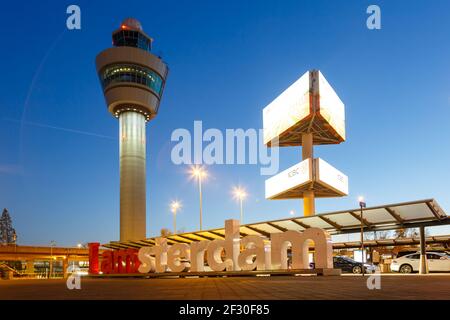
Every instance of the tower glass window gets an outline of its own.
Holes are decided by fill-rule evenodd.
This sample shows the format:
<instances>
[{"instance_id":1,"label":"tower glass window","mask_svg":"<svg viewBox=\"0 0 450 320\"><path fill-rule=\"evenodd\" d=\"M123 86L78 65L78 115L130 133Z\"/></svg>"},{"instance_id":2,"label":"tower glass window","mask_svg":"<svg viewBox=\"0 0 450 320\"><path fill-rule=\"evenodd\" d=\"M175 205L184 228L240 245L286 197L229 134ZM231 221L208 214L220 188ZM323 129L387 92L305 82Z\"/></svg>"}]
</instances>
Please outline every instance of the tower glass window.
<instances>
[{"instance_id":1,"label":"tower glass window","mask_svg":"<svg viewBox=\"0 0 450 320\"><path fill-rule=\"evenodd\" d=\"M113 64L105 67L100 73L100 79L104 90L108 85L116 83L130 82L140 84L146 86L156 93L159 97L161 95L163 80L155 71L141 66L129 64Z\"/></svg>"},{"instance_id":2,"label":"tower glass window","mask_svg":"<svg viewBox=\"0 0 450 320\"><path fill-rule=\"evenodd\" d=\"M149 52L151 51L151 40L147 37L138 31L132 30L121 30L113 33L113 45L117 47L124 46L140 48Z\"/></svg>"}]
</instances>

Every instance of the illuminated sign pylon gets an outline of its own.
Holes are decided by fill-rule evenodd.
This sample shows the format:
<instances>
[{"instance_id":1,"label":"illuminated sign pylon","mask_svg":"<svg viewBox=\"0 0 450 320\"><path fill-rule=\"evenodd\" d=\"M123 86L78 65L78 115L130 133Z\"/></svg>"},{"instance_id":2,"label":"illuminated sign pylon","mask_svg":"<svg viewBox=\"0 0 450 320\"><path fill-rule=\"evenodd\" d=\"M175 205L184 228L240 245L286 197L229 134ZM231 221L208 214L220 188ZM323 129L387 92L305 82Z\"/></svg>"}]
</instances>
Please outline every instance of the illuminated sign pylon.
<instances>
[{"instance_id":1,"label":"illuminated sign pylon","mask_svg":"<svg viewBox=\"0 0 450 320\"><path fill-rule=\"evenodd\" d=\"M268 147L302 146L302 157L303 161L267 180L265 184L266 199L287 199L304 198L304 216L310 216L315 214L315 197L338 197L348 195L348 177L320 158L314 158L313 145L338 144L345 141L345 108L343 103L319 70L313 70L307 72L273 101L263 110L264 142Z\"/></svg>"}]
</instances>

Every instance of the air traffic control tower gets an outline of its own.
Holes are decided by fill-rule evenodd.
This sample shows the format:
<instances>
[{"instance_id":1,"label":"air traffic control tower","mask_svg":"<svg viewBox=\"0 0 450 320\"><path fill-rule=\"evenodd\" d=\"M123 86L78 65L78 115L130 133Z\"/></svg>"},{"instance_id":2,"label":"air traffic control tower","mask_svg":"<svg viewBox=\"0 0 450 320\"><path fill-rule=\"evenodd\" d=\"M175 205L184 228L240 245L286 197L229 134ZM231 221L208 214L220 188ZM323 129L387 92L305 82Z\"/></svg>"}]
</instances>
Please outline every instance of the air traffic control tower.
<instances>
[{"instance_id":1,"label":"air traffic control tower","mask_svg":"<svg viewBox=\"0 0 450 320\"><path fill-rule=\"evenodd\" d=\"M313 149L314 145L338 144L345 141L345 108L343 103L319 70L313 70L307 72L263 109L264 143L269 147L275 147L302 146L302 161L286 170L266 180L265 187L266 199L294 199L303 198L304 216L310 216L315 214L315 197L339 197L348 195L348 177L320 158L314 158Z\"/></svg>"},{"instance_id":2,"label":"air traffic control tower","mask_svg":"<svg viewBox=\"0 0 450 320\"><path fill-rule=\"evenodd\" d=\"M158 111L168 71L167 65L158 57L150 52L153 39L145 34L139 21L129 17L123 21L119 29L113 32L112 37L113 47L100 52L96 58L96 67L103 90L109 112L119 120L120 168L120 241L146 239L146 123L155 117Z\"/></svg>"}]
</instances>

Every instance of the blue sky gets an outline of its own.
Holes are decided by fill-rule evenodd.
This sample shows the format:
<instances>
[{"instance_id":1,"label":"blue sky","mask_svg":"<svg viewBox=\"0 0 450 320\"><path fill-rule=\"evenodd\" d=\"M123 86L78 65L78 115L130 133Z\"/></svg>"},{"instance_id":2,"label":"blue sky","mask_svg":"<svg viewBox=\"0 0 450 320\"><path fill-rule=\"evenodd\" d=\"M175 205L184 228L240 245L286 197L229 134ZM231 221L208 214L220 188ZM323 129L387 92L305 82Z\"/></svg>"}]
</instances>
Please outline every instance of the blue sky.
<instances>
[{"instance_id":1,"label":"blue sky","mask_svg":"<svg viewBox=\"0 0 450 320\"><path fill-rule=\"evenodd\" d=\"M140 20L146 32L154 38L154 52L161 55L169 65L170 72L159 114L147 127L148 186L147 235L156 235L162 227L172 227L168 204L177 197L184 204L176 222L187 231L198 229L198 195L195 183L189 180L185 166L174 166L170 160L171 134L175 128L193 129L193 120L203 120L203 128L261 128L263 108L308 69L320 69L346 105L347 142L339 145L317 147L314 153L349 176L350 196L343 198L317 200L316 207L318 213L356 207L358 194L365 195L369 206L435 197L445 211L449 211L450 107L450 2L443 1L362 1L77 1L82 13L82 30L70 31L65 28L67 1L42 1L25 4L2 4L0 36L5 41L0 52L3 75L0 80L0 206L10 210L21 244L46 244L55 239L59 245L74 245L79 242L116 240L119 236L118 122L107 111L94 64L96 54L111 45L111 34L125 17L132 16ZM239 209L229 190L239 183L247 189L249 196L244 205L245 222L254 222L288 217L291 209L302 215L302 201L264 201L264 177L259 175L259 165L217 165L209 167L210 177L204 184L204 228L221 227L226 218L239 218ZM373 31L366 29L366 7L377 3L382 9L382 30ZM280 170L300 161L300 147L280 150Z\"/></svg>"}]
</instances>

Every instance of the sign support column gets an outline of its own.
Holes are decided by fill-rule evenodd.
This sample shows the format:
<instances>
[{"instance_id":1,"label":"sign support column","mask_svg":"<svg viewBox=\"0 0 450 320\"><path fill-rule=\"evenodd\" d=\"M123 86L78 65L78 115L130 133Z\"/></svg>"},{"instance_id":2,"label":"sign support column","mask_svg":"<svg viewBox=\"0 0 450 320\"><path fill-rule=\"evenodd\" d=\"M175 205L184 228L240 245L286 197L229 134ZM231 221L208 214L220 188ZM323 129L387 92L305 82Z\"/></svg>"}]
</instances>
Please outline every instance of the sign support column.
<instances>
[{"instance_id":1,"label":"sign support column","mask_svg":"<svg viewBox=\"0 0 450 320\"><path fill-rule=\"evenodd\" d=\"M313 216L315 213L315 196L313 190L308 190L303 192L303 206L304 216ZM313 133L303 133L302 136L302 160L313 159Z\"/></svg>"}]
</instances>

